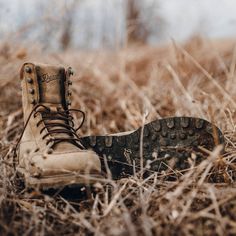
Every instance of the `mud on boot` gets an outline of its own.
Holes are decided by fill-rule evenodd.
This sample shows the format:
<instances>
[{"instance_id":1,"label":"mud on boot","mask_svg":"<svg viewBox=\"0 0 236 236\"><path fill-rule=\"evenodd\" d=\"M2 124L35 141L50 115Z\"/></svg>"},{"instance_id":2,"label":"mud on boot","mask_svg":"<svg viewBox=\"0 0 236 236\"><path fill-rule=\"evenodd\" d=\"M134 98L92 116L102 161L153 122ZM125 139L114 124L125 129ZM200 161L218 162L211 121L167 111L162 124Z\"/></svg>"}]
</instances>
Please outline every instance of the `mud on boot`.
<instances>
[{"instance_id":1,"label":"mud on boot","mask_svg":"<svg viewBox=\"0 0 236 236\"><path fill-rule=\"evenodd\" d=\"M134 131L110 135L96 136L89 136L80 138L81 143L87 148L93 150L100 156L102 163L102 167L104 171L106 170L104 162L104 157L108 162L109 168L112 174L113 178L119 178L133 174L134 168L138 171L140 170L141 156L143 157L143 165L145 170L151 173L154 171L159 173L164 170L171 168L174 170L182 170L189 167L188 159L192 154L196 154L196 162L199 163L207 154L204 149L211 151L219 144L224 144L224 138L222 132L214 125L203 119L191 117L171 117L153 121Z\"/></svg>"},{"instance_id":2,"label":"mud on boot","mask_svg":"<svg viewBox=\"0 0 236 236\"><path fill-rule=\"evenodd\" d=\"M73 118L71 112L76 109L69 109L70 101L70 94L69 87L72 83L70 79L72 72L70 67L66 70L60 66L56 66L41 64L25 63L21 70L22 101L24 120L24 126L22 134L16 146L17 153L16 164L16 170L23 176L26 187L36 187L44 189L72 185L89 184L97 181L101 176L101 166L99 158L96 153L90 150L86 150L81 143L74 127Z\"/></svg>"}]
</instances>

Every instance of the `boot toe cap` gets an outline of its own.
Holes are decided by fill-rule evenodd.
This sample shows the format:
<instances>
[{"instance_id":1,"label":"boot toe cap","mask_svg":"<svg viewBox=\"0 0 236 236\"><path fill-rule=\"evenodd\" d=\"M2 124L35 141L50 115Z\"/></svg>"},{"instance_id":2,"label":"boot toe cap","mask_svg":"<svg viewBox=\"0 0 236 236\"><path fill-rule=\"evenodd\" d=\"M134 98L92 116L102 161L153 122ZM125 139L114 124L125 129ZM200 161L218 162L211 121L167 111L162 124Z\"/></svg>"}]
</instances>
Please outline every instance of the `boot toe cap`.
<instances>
[{"instance_id":1,"label":"boot toe cap","mask_svg":"<svg viewBox=\"0 0 236 236\"><path fill-rule=\"evenodd\" d=\"M53 175L70 173L74 172L80 174L101 174L101 165L99 157L95 153L91 151L80 151L78 152L54 153L50 154L38 155L33 156L28 167L29 172L34 175Z\"/></svg>"}]
</instances>

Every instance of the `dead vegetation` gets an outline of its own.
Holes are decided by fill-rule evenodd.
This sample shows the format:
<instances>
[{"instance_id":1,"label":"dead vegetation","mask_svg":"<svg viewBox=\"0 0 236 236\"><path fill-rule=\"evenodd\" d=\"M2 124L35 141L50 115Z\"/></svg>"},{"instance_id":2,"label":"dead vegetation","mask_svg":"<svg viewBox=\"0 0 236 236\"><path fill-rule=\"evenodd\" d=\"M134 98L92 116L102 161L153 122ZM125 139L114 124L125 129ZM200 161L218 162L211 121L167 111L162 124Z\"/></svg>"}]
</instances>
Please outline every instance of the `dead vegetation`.
<instances>
[{"instance_id":1,"label":"dead vegetation","mask_svg":"<svg viewBox=\"0 0 236 236\"><path fill-rule=\"evenodd\" d=\"M116 53L106 52L95 52L91 53L66 51L66 53L48 54L40 52L40 48L15 48L6 43L0 46L0 102L1 106L0 115L0 235L236 235L236 229L235 153L236 91L235 85L236 45L233 41L224 41L212 42L195 37L184 45L179 45L174 42L168 47L157 48L143 47L126 49ZM73 106L86 111L86 121L80 132L81 135L117 132L131 130L139 127L143 121L148 122L157 118L176 115L184 115L201 117L213 122L222 129L226 140L226 152L222 157L219 146L198 166L194 166L184 173L177 172L178 181L168 182L164 178L167 173L163 172L161 176L154 174L147 179L142 179L139 175L117 181L110 181L109 185L96 184L96 194L87 194L73 190L73 199L57 193L43 194L36 191L30 192L15 187L15 175L12 165L12 149L23 128L19 76L19 68L24 61L36 61L52 63L59 63L73 67L76 72L73 85Z\"/></svg>"}]
</instances>

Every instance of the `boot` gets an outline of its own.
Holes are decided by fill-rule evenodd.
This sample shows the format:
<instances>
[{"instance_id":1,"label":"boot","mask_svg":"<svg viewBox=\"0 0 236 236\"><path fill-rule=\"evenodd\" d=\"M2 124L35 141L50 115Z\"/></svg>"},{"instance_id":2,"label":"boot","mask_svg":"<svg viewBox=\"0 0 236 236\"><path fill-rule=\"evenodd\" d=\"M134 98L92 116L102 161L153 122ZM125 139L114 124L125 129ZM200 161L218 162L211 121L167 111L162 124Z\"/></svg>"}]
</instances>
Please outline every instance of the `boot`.
<instances>
[{"instance_id":1,"label":"boot","mask_svg":"<svg viewBox=\"0 0 236 236\"><path fill-rule=\"evenodd\" d=\"M106 159L113 178L117 179L123 177L134 174L134 171L138 172L141 168L142 164L147 173L159 172L171 170L183 170L189 168L189 158L196 155L196 165L200 162L204 156L206 156L213 150L216 145L220 144L224 147L224 138L222 132L214 125L203 119L190 117L171 117L153 121L145 125L135 131L110 135L81 137L80 140L85 147L94 151L101 157L103 170L105 171L106 167L104 158Z\"/></svg>"},{"instance_id":2,"label":"boot","mask_svg":"<svg viewBox=\"0 0 236 236\"><path fill-rule=\"evenodd\" d=\"M17 172L23 175L26 185L30 187L37 187L45 189L53 187L54 188L62 186L82 184L90 184L97 180L100 176L101 170L101 166L99 158L93 151L86 150L81 143L74 127L73 118L70 111L76 111L68 108L70 104L70 94L69 87L72 82L69 77L73 74L70 67L67 71L62 67L41 64L25 63L22 68L20 74L22 90L22 98L24 121L24 129L17 145L18 149L18 156L16 166Z\"/></svg>"}]
</instances>

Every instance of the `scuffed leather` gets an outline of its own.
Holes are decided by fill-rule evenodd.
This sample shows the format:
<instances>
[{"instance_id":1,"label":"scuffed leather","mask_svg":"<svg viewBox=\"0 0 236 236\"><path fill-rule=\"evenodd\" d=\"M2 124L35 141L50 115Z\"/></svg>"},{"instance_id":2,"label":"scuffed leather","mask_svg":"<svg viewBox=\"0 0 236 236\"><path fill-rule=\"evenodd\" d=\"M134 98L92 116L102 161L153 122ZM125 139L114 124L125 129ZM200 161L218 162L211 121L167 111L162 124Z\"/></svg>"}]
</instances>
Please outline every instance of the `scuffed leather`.
<instances>
[{"instance_id":1,"label":"scuffed leather","mask_svg":"<svg viewBox=\"0 0 236 236\"><path fill-rule=\"evenodd\" d=\"M62 142L54 146L52 151L50 145L46 145L46 141L41 138L48 132L46 128L41 134L40 131L46 124L42 123L37 127L37 122L42 118L39 113L36 117L32 116L26 128L20 144L19 153L19 167L23 168L32 175L40 177L54 175L71 172L84 173L100 173L101 169L101 166L99 158L94 152L86 150L82 150L72 143L66 142ZM22 101L24 117L24 121L25 123L35 105L40 103L45 104L53 109L64 109L67 107L66 103L68 91L67 83L68 77L64 68L60 66L54 66L41 64L25 63L22 67L21 71ZM31 73L27 73L25 70L26 66L31 68ZM28 83L29 78L32 78L32 83ZM34 105L31 103L33 98L35 101ZM31 91L34 90L33 94L28 91Z\"/></svg>"}]
</instances>

